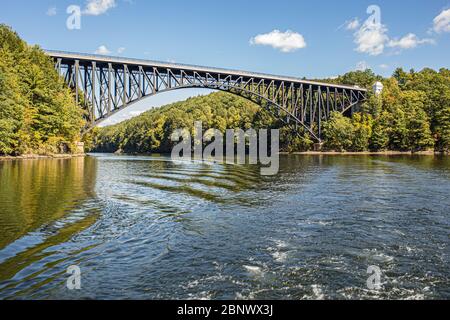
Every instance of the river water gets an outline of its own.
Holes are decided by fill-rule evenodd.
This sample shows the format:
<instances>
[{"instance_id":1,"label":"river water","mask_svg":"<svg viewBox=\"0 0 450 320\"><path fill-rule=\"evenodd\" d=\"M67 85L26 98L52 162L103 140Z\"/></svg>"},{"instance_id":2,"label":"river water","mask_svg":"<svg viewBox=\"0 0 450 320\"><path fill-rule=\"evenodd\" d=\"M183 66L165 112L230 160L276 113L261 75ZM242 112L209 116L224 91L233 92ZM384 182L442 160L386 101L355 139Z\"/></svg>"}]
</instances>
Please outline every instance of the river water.
<instances>
[{"instance_id":1,"label":"river water","mask_svg":"<svg viewBox=\"0 0 450 320\"><path fill-rule=\"evenodd\" d=\"M0 299L374 299L450 299L450 158L426 156L281 156L279 175L272 177L262 177L259 167L170 161L167 157L120 156L100 154L78 159L0 162ZM68 266L77 265L81 271L81 290L70 290L66 287ZM379 288L368 287L368 266L375 266L381 270Z\"/></svg>"}]
</instances>

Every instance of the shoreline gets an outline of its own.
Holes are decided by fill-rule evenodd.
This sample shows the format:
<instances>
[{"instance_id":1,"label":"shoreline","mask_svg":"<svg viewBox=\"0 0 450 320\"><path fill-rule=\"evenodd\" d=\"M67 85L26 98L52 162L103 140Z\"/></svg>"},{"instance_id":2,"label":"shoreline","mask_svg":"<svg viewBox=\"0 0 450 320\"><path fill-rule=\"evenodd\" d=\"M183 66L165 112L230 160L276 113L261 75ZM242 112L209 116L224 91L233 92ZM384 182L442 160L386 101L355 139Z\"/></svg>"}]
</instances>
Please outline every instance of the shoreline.
<instances>
[{"instance_id":1,"label":"shoreline","mask_svg":"<svg viewBox=\"0 0 450 320\"><path fill-rule=\"evenodd\" d=\"M388 156L401 156L399 155L408 156L449 156L450 153L430 151L410 152L412 151L383 151L373 152L369 151L357 152L347 152L325 151L305 151L301 152L279 152L279 155L294 155L317 156ZM28 160L59 159L69 159L89 156L89 153L82 153L80 154L63 154L41 155L33 155L35 154L16 156L0 156L0 161ZM118 155L137 156L141 156L164 155L160 153L146 154L120 153L121 154L111 153L107 153L105 154Z\"/></svg>"},{"instance_id":2,"label":"shoreline","mask_svg":"<svg viewBox=\"0 0 450 320\"><path fill-rule=\"evenodd\" d=\"M404 151L379 151L347 152L325 151L310 151L288 152L283 152L281 151L277 154L282 155L334 155L338 156L353 155L382 155L389 156L404 155L413 156L417 155L428 156L446 156L450 155L450 153L433 151L422 151L418 152ZM124 153L96 152L92 152L87 154L108 154L120 156L120 155L127 156L153 156L170 155L170 153Z\"/></svg>"},{"instance_id":3,"label":"shoreline","mask_svg":"<svg viewBox=\"0 0 450 320\"><path fill-rule=\"evenodd\" d=\"M395 155L406 155L413 156L417 155L428 156L432 156L449 155L448 153L432 151L422 151L418 152L404 151L377 151L349 152L324 151L306 151L304 152L290 152L292 153L285 152L281 152L278 154L287 155L338 155L342 156L349 155L382 155L386 156Z\"/></svg>"},{"instance_id":4,"label":"shoreline","mask_svg":"<svg viewBox=\"0 0 450 320\"><path fill-rule=\"evenodd\" d=\"M80 154L62 154L42 155L33 155L35 154L16 156L0 156L0 161L4 161L23 160L31 160L52 159L70 159L75 158L84 157L87 155L84 153Z\"/></svg>"}]
</instances>

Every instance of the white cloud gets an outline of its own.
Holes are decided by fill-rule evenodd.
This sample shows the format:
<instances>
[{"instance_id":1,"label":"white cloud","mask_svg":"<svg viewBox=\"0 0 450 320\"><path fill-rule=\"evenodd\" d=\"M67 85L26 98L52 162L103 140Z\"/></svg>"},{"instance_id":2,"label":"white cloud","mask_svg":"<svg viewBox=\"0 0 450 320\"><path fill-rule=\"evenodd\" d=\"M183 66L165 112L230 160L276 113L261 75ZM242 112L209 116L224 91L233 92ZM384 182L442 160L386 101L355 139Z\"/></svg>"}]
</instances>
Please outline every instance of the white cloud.
<instances>
[{"instance_id":1,"label":"white cloud","mask_svg":"<svg viewBox=\"0 0 450 320\"><path fill-rule=\"evenodd\" d=\"M306 43L304 37L299 33L288 30L286 32L282 32L278 30L273 30L272 32L265 34L260 34L249 40L251 45L257 45L270 46L281 51L285 53L293 52L299 49L306 48Z\"/></svg>"},{"instance_id":2,"label":"white cloud","mask_svg":"<svg viewBox=\"0 0 450 320\"><path fill-rule=\"evenodd\" d=\"M357 63L355 70L358 71L364 71L368 69L370 69L370 67L367 63L366 61L361 61Z\"/></svg>"},{"instance_id":3,"label":"white cloud","mask_svg":"<svg viewBox=\"0 0 450 320\"><path fill-rule=\"evenodd\" d=\"M391 38L388 34L388 30L387 26L381 23L380 7L375 6L370 6L367 13L374 13L363 24L357 17L345 22L340 28L344 26L346 30L353 31L354 41L356 45L355 51L373 56L382 55L387 47L395 50L390 54L400 54L402 50L413 49L420 45L431 44L436 44L435 40L431 38L420 38L412 32L400 38ZM427 32L430 34L434 32L450 32L450 9L441 12L434 20L434 27Z\"/></svg>"},{"instance_id":4,"label":"white cloud","mask_svg":"<svg viewBox=\"0 0 450 320\"><path fill-rule=\"evenodd\" d=\"M434 18L433 23L433 29L436 33L449 32L450 32L450 9L446 9L448 10L443 10L439 15Z\"/></svg>"},{"instance_id":5,"label":"white cloud","mask_svg":"<svg viewBox=\"0 0 450 320\"><path fill-rule=\"evenodd\" d=\"M388 29L383 24L374 22L370 19L364 23L361 27L354 35L354 41L357 45L356 51L361 53L365 53L374 56L381 55L384 51L385 45L389 38L387 34Z\"/></svg>"},{"instance_id":6,"label":"white cloud","mask_svg":"<svg viewBox=\"0 0 450 320\"><path fill-rule=\"evenodd\" d=\"M115 0L88 0L86 6L85 11L84 9L83 14L96 16L101 15L105 13L110 9L115 7L117 5L116 4Z\"/></svg>"},{"instance_id":7,"label":"white cloud","mask_svg":"<svg viewBox=\"0 0 450 320\"><path fill-rule=\"evenodd\" d=\"M423 39L419 39L415 34L411 33L410 33L405 36L399 39L392 39L388 42L387 46L392 48L407 49L412 49L420 45L425 44L433 44L436 42L432 39L427 38Z\"/></svg>"},{"instance_id":8,"label":"white cloud","mask_svg":"<svg viewBox=\"0 0 450 320\"><path fill-rule=\"evenodd\" d=\"M355 30L360 26L360 22L358 18L355 18L351 20L346 22L345 25L346 30Z\"/></svg>"},{"instance_id":9,"label":"white cloud","mask_svg":"<svg viewBox=\"0 0 450 320\"><path fill-rule=\"evenodd\" d=\"M126 49L125 47L121 47L119 48L118 48L117 52L118 54L122 54Z\"/></svg>"},{"instance_id":10,"label":"white cloud","mask_svg":"<svg viewBox=\"0 0 450 320\"><path fill-rule=\"evenodd\" d=\"M384 69L388 69L389 67L389 65L385 64L381 64L380 63L379 68Z\"/></svg>"},{"instance_id":11,"label":"white cloud","mask_svg":"<svg viewBox=\"0 0 450 320\"><path fill-rule=\"evenodd\" d=\"M47 16L53 16L57 15L57 9L56 7L52 7L48 9L46 13Z\"/></svg>"},{"instance_id":12,"label":"white cloud","mask_svg":"<svg viewBox=\"0 0 450 320\"><path fill-rule=\"evenodd\" d=\"M109 49L106 46L102 45L95 51L95 54L103 55L107 55L111 53Z\"/></svg>"}]
</instances>

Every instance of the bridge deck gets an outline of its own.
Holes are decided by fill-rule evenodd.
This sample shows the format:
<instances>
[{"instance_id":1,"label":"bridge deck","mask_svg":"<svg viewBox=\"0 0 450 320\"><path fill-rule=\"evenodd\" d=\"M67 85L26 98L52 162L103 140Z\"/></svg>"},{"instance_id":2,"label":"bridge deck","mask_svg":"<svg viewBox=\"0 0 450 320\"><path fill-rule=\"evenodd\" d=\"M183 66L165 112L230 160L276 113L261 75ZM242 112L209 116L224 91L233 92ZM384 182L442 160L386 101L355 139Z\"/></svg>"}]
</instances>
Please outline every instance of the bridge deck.
<instances>
[{"instance_id":1,"label":"bridge deck","mask_svg":"<svg viewBox=\"0 0 450 320\"><path fill-rule=\"evenodd\" d=\"M62 51L44 50L48 55L54 58L59 58L74 59L82 61L94 61L107 63L132 65L162 68L178 69L216 74L232 75L258 79L262 79L278 81L285 81L304 84L306 85L321 86L365 92L368 90L356 86L340 85L336 84L305 80L300 78L285 76L281 76L269 74L227 69L175 63L169 63L157 61L118 57L101 55L77 53Z\"/></svg>"}]
</instances>

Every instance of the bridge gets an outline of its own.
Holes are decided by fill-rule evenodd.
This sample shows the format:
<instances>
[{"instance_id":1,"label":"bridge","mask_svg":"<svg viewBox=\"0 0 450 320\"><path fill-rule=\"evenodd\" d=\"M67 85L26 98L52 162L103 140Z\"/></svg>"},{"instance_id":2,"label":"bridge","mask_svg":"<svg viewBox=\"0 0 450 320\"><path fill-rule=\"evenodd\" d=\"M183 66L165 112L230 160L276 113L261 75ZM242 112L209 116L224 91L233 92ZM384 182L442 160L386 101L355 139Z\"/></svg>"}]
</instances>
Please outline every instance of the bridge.
<instances>
[{"instance_id":1,"label":"bridge","mask_svg":"<svg viewBox=\"0 0 450 320\"><path fill-rule=\"evenodd\" d=\"M299 128L305 129L315 141L320 142L322 134L322 122L327 120L333 111L349 113L367 98L367 90L354 86L339 85L306 80L298 78L235 70L125 58L57 51L45 51L55 62L55 67L75 93L77 103L87 111L88 125L85 130L89 130L116 113L147 97L173 90L187 88L203 88L228 92L243 97L256 103L283 122L299 132Z\"/></svg>"}]
</instances>

